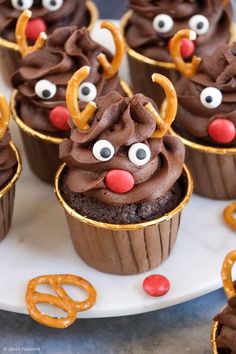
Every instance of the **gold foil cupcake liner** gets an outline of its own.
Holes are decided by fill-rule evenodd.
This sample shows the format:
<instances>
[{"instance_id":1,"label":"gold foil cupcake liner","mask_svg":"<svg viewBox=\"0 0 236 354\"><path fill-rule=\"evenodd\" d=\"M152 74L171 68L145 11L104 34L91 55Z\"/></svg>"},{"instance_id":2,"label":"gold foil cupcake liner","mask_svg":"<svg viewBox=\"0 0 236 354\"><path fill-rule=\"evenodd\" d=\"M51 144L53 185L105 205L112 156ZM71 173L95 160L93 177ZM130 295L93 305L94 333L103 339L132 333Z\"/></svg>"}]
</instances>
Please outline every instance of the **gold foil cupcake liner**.
<instances>
[{"instance_id":1,"label":"gold foil cupcake liner","mask_svg":"<svg viewBox=\"0 0 236 354\"><path fill-rule=\"evenodd\" d=\"M68 205L62 196L60 190L60 178L62 174L66 168L66 164L62 164L56 174L55 179L55 183L54 190L57 198L59 202L66 212L73 217L81 222L97 228L101 228L111 230L126 230L124 231L132 230L136 230L146 228L146 227L155 225L170 219L177 214L181 212L188 203L191 197L193 190L193 182L191 174L186 165L184 165L183 172L186 182L187 187L185 195L183 199L176 208L163 216L157 219L141 223L135 224L120 225L118 224L110 224L93 220L83 216L78 213Z\"/></svg>"},{"instance_id":2,"label":"gold foil cupcake liner","mask_svg":"<svg viewBox=\"0 0 236 354\"><path fill-rule=\"evenodd\" d=\"M90 22L88 26L88 30L91 32L93 29L99 17L99 13L97 8L94 2L90 0L87 0L86 2L86 6L88 11L90 15ZM11 50L18 51L19 51L19 49L18 45L14 42L9 41L4 39L0 37L0 46Z\"/></svg>"},{"instance_id":3,"label":"gold foil cupcake liner","mask_svg":"<svg viewBox=\"0 0 236 354\"><path fill-rule=\"evenodd\" d=\"M215 321L214 320L212 324L211 335L211 345L213 353L214 354L219 354L218 351L216 342L217 334L219 330L219 323Z\"/></svg>"}]
</instances>

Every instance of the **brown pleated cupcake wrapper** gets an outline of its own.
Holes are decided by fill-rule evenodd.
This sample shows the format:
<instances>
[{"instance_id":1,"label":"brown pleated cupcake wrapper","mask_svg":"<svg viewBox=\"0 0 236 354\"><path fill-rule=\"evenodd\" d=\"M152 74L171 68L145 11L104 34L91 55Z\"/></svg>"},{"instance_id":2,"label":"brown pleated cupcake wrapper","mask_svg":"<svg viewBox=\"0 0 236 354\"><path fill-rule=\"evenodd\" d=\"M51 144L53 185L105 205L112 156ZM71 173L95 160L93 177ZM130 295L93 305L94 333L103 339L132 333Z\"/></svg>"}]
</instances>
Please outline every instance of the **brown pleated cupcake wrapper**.
<instances>
[{"instance_id":1,"label":"brown pleated cupcake wrapper","mask_svg":"<svg viewBox=\"0 0 236 354\"><path fill-rule=\"evenodd\" d=\"M164 260L168 258L175 244L180 223L181 214L182 210L188 202L191 196L193 187L190 174L186 167L184 167L183 179L186 190L185 197L176 209L158 219L138 224L124 225L108 224L92 220L82 216L72 209L65 201L60 193L60 178L63 174L66 166L62 165L57 173L55 181L55 192L59 202L64 208L72 240L76 251L86 264L102 272L121 275L129 275L143 273L159 266Z\"/></svg>"},{"instance_id":2,"label":"brown pleated cupcake wrapper","mask_svg":"<svg viewBox=\"0 0 236 354\"><path fill-rule=\"evenodd\" d=\"M151 82L150 78L153 73L158 73L163 75L170 79L174 85L178 81L181 76L173 62L167 62L157 61L149 58L137 52L128 46L126 42L129 65L132 84L133 89L135 93L140 92L151 98L159 105L162 103L165 98L165 95L163 90L155 84ZM132 9L125 14L121 20L121 31L125 39L125 29L132 15ZM230 43L236 42L236 28L235 24L232 24L231 31L231 36Z\"/></svg>"},{"instance_id":3,"label":"brown pleated cupcake wrapper","mask_svg":"<svg viewBox=\"0 0 236 354\"><path fill-rule=\"evenodd\" d=\"M179 137L185 145L186 149L186 162L192 174L194 183L194 192L204 197L221 200L232 199L236 199L236 178L234 177L236 172L236 148L218 148L201 145L190 141L176 134L173 129L170 129L171 134Z\"/></svg>"},{"instance_id":4,"label":"brown pleated cupcake wrapper","mask_svg":"<svg viewBox=\"0 0 236 354\"><path fill-rule=\"evenodd\" d=\"M5 187L0 190L0 242L6 236L10 228L12 219L14 205L15 191L15 184L19 177L22 169L22 165L21 161L20 156L17 149L13 143L11 141L11 147L13 150L16 156L17 162L17 166L15 174L12 177Z\"/></svg>"}]
</instances>

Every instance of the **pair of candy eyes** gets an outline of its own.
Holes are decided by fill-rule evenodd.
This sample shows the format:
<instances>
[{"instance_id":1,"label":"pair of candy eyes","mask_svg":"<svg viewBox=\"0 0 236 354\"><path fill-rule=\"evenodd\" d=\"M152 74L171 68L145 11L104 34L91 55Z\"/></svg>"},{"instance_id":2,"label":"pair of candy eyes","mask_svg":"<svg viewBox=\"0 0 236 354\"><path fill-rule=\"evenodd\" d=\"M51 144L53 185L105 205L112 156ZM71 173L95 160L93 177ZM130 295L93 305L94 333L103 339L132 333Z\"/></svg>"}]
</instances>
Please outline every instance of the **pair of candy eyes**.
<instances>
[{"instance_id":1,"label":"pair of candy eyes","mask_svg":"<svg viewBox=\"0 0 236 354\"><path fill-rule=\"evenodd\" d=\"M171 16L170 16L166 14L159 14L154 18L153 22L153 26L155 30L159 33L167 33L169 32L173 29L174 25L174 21ZM209 29L210 25L208 20L205 16L198 14L200 15L195 15L189 19L189 27L195 32L199 35L203 35L207 33Z\"/></svg>"},{"instance_id":2,"label":"pair of candy eyes","mask_svg":"<svg viewBox=\"0 0 236 354\"><path fill-rule=\"evenodd\" d=\"M151 158L151 152L149 148L146 144L140 143L135 143L129 148L128 155L130 161L134 164L138 166L142 166L149 162ZM115 153L115 150L113 146L109 141L105 140L99 140L94 144L93 149L93 154L96 159L102 162L105 162L111 160Z\"/></svg>"},{"instance_id":3,"label":"pair of candy eyes","mask_svg":"<svg viewBox=\"0 0 236 354\"><path fill-rule=\"evenodd\" d=\"M34 0L11 0L11 3L13 7L17 10L23 11L24 10L29 10L34 4ZM42 0L42 6L46 9L50 11L55 11L59 10L62 6L64 2L64 0Z\"/></svg>"},{"instance_id":4,"label":"pair of candy eyes","mask_svg":"<svg viewBox=\"0 0 236 354\"><path fill-rule=\"evenodd\" d=\"M53 98L56 94L57 90L57 88L55 84L47 80L39 80L35 86L35 92L38 97L44 100L48 100ZM81 101L86 102L94 101L96 99L97 95L97 91L96 86L89 82L85 82L80 85L78 93L78 97Z\"/></svg>"}]
</instances>

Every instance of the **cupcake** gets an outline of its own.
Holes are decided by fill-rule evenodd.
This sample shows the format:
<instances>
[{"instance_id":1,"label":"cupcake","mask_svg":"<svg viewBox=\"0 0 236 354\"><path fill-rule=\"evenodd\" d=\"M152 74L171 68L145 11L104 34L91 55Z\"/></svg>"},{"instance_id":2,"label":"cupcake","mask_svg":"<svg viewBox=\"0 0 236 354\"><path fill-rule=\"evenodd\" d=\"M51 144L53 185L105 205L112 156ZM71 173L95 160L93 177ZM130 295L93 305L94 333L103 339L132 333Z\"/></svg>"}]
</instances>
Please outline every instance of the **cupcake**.
<instances>
[{"instance_id":1,"label":"cupcake","mask_svg":"<svg viewBox=\"0 0 236 354\"><path fill-rule=\"evenodd\" d=\"M78 96L82 108L86 102L95 100L97 96L104 95L111 91L115 90L124 95L131 94L126 84L120 80L117 73L123 57L124 47L122 37L116 27L108 22L104 21L101 28L106 28L112 33L116 46L116 53L113 58L111 53L105 48L92 40L88 31L84 26L81 30L74 26L59 28L49 35L43 48L36 50L22 46L20 40L19 47L22 53L26 50L26 54L23 58L19 69L13 76L12 82L15 89L12 98L12 107L13 117L20 128L28 160L32 170L43 182L52 183L56 171L59 165L59 156L58 145L65 137L69 136L70 128L68 121L70 114L66 108L65 95L68 80L76 70L85 65L90 65L92 69L88 78L79 89ZM21 17L28 14L24 12ZM39 39L36 44L40 44Z\"/></svg>"},{"instance_id":2,"label":"cupcake","mask_svg":"<svg viewBox=\"0 0 236 354\"><path fill-rule=\"evenodd\" d=\"M1 70L7 81L9 82L12 74L19 66L20 55L13 49L17 49L15 42L15 28L17 20L23 10L28 10L32 11L32 18L27 25L26 32L27 39L31 44L35 42L41 32L45 32L50 35L55 29L64 26L75 26L79 28L86 26L90 31L93 27L98 16L97 10L95 5L92 1L78 0L56 0L52 1L48 0L37 1L29 0L0 0L0 35L1 55Z\"/></svg>"},{"instance_id":3,"label":"cupcake","mask_svg":"<svg viewBox=\"0 0 236 354\"><path fill-rule=\"evenodd\" d=\"M122 21L122 27L128 48L128 55L133 86L135 92L141 92L150 97L160 105L164 97L163 91L157 89L144 78L150 77L153 72L158 72L166 76L174 82L180 77L172 60L169 49L169 45L174 35L181 29L189 28L198 33L199 37L195 42L185 39L181 42L181 52L185 59L191 58L194 53L200 56L207 55L211 55L220 44L228 43L232 38L232 33L233 29L232 24L232 7L229 1L216 0L204 1L174 1L162 0L158 1L140 0L129 0L129 6L130 10L124 17Z\"/></svg>"},{"instance_id":4,"label":"cupcake","mask_svg":"<svg viewBox=\"0 0 236 354\"><path fill-rule=\"evenodd\" d=\"M19 177L22 169L20 157L17 149L11 140L10 134L8 130L8 126L10 115L10 109L6 100L4 96L0 93L0 118L1 116L0 125L0 202L0 240L2 240L7 234L11 225L14 204L15 192L15 184Z\"/></svg>"},{"instance_id":5,"label":"cupcake","mask_svg":"<svg viewBox=\"0 0 236 354\"><path fill-rule=\"evenodd\" d=\"M231 45L221 44L212 56L206 56L201 59L194 57L191 63L185 63L180 55L180 48L181 38L186 36L193 37L196 35L192 32L187 30L178 32L172 42L171 49L173 57L177 66L181 72L185 76L175 85L179 104L175 121L173 125L173 134L179 134L186 147L186 161L193 175L195 191L198 194L205 197L217 199L232 199L236 198L236 179L231 177L235 175L236 147L236 48L236 44Z\"/></svg>"},{"instance_id":6,"label":"cupcake","mask_svg":"<svg viewBox=\"0 0 236 354\"><path fill-rule=\"evenodd\" d=\"M160 118L155 102L139 93L131 98L123 97L118 92L112 92L97 99L95 103L91 102L80 112L76 97L77 89L89 73L89 67L84 67L77 72L69 82L67 90L67 105L74 123L70 137L60 145L60 157L65 163L58 171L55 182L55 192L60 203L64 208L75 249L84 262L100 271L113 274L127 275L145 272L158 266L168 257L175 244L182 210L189 200L192 189L191 177L184 164L184 146L179 139L166 133L175 116L177 103L173 86L167 78L157 74L153 75L153 80L161 85L166 93L168 101L167 113L164 118Z\"/></svg>"},{"instance_id":7,"label":"cupcake","mask_svg":"<svg viewBox=\"0 0 236 354\"><path fill-rule=\"evenodd\" d=\"M236 288L234 283L232 279L232 268L236 261L236 250L227 255L224 261L222 269L222 276L223 284L226 295L228 299L228 304L224 308L214 319L212 330L212 348L214 354L236 354Z\"/></svg>"}]
</instances>

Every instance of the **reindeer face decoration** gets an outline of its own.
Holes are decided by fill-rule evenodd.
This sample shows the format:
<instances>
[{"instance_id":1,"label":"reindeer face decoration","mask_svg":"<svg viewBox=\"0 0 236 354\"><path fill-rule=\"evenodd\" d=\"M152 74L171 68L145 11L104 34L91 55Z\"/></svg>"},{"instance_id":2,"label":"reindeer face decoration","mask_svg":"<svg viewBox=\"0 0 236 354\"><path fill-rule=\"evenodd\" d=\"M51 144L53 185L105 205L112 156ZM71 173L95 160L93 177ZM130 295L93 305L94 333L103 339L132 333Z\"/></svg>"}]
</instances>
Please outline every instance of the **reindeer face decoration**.
<instances>
[{"instance_id":1,"label":"reindeer face decoration","mask_svg":"<svg viewBox=\"0 0 236 354\"><path fill-rule=\"evenodd\" d=\"M41 32L45 32L48 34L52 33L58 27L75 25L79 28L84 26L88 26L91 20L89 10L91 6L91 2L87 2L83 0L19 0L0 0L0 34L3 39L14 42L15 38L14 33L16 23L22 11L27 10L32 11L32 19L27 23L26 33L27 39L34 42L38 37Z\"/></svg>"},{"instance_id":2,"label":"reindeer face decoration","mask_svg":"<svg viewBox=\"0 0 236 354\"><path fill-rule=\"evenodd\" d=\"M114 92L99 98L96 103L89 102L81 113L77 101L77 89L89 74L89 67L84 67L77 71L69 82L67 90L67 105L76 128L72 130L71 137L62 143L60 149L60 156L70 168L67 180L67 185L72 192L81 193L87 197L91 197L97 201L118 205L129 204L153 200L165 195L175 183L182 173L184 158L184 146L178 139L165 134L175 116L177 105L176 95L173 86L168 79L161 75L153 74L153 81L160 84L166 93L168 102L167 113L163 120L159 116L155 104L142 94L138 94L130 98L125 98Z\"/></svg>"},{"instance_id":3,"label":"reindeer face decoration","mask_svg":"<svg viewBox=\"0 0 236 354\"><path fill-rule=\"evenodd\" d=\"M40 49L34 47L41 46L44 39L40 36L33 48L27 46L27 42L24 36L25 21L23 26L18 24L18 46L23 55L26 53L22 60L21 65L18 71L13 77L13 85L18 91L16 99L17 112L21 119L29 126L37 131L50 133L62 136L70 129L68 122L70 115L66 107L65 96L68 81L74 72L85 65L90 65L92 69L88 78L78 89L77 96L82 109L88 101L95 101L101 95L105 95L111 91L116 90L122 94L125 94L120 85L117 73L119 69L124 53L124 45L122 37L116 27L108 22L104 21L101 27L107 29L112 33L116 46L116 53L113 58L109 51L91 39L89 32L86 28L78 29L75 27L65 27L55 30L48 38L45 45ZM22 20L27 13L22 13L20 22L22 25Z\"/></svg>"},{"instance_id":4,"label":"reindeer face decoration","mask_svg":"<svg viewBox=\"0 0 236 354\"><path fill-rule=\"evenodd\" d=\"M197 41L193 42L185 38L181 44L182 57L186 58L190 57L194 54L201 55L210 55L220 44L229 42L232 22L232 8L229 1L215 0L204 1L198 0L179 0L175 1L161 0L130 0L130 8L134 11L126 30L126 38L129 46L141 54L149 58L159 61L170 62L171 58L169 51L169 46L172 38L179 30L187 28L194 30L198 35Z\"/></svg>"},{"instance_id":5,"label":"reindeer face decoration","mask_svg":"<svg viewBox=\"0 0 236 354\"><path fill-rule=\"evenodd\" d=\"M177 67L186 78L182 78L176 86L179 104L178 111L175 123L175 129L191 140L210 145L217 146L236 147L236 43L231 46L227 45L221 45L212 56L201 59L194 57L192 63L185 63L180 55L180 42L182 37L195 35L190 31L186 30L178 33L173 40L171 49L174 60Z\"/></svg>"}]
</instances>

